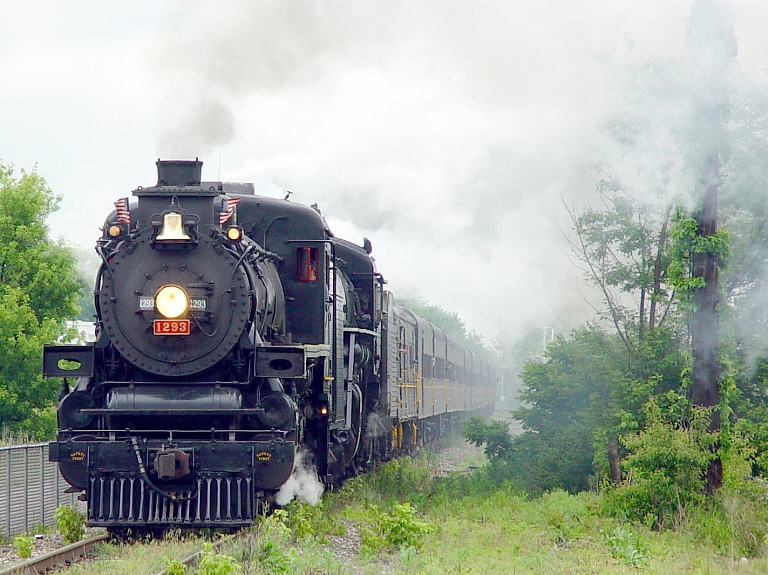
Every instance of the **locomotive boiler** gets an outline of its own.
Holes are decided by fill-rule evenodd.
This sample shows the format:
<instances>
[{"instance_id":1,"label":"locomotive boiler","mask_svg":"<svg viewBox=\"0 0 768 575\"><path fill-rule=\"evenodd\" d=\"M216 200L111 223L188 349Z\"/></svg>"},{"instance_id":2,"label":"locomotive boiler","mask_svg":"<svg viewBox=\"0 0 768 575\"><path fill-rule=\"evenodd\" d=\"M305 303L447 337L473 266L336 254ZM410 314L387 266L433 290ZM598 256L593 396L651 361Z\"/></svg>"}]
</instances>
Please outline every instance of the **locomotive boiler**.
<instances>
[{"instance_id":1,"label":"locomotive boiler","mask_svg":"<svg viewBox=\"0 0 768 575\"><path fill-rule=\"evenodd\" d=\"M58 434L49 451L66 481L87 501L87 524L111 529L185 527L236 528L251 524L261 505L270 501L289 478L300 450L306 453L322 481L336 483L420 443L437 438L470 413L492 411L496 390L488 362L456 343L435 326L396 305L370 255L370 242L361 247L333 235L317 209L284 200L255 196L252 185L201 181L202 161L158 161L158 184L133 190L134 199L122 198L106 221L96 249L102 261L94 287L97 339L92 345L46 345L43 357L43 375L63 378L58 411Z\"/></svg>"}]
</instances>

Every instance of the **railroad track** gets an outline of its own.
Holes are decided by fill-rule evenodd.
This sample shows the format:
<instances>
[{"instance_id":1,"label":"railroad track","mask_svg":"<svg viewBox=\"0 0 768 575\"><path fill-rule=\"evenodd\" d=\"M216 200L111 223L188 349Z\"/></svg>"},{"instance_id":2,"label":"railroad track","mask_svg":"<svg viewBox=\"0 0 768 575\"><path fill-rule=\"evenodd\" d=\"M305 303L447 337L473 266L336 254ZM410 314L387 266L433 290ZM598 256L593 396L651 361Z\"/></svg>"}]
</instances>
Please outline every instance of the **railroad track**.
<instances>
[{"instance_id":1,"label":"railroad track","mask_svg":"<svg viewBox=\"0 0 768 575\"><path fill-rule=\"evenodd\" d=\"M102 534L74 543L8 568L0 570L0 575L32 575L41 574L61 566L73 563L87 557L93 550L95 546L109 540L109 534Z\"/></svg>"}]
</instances>

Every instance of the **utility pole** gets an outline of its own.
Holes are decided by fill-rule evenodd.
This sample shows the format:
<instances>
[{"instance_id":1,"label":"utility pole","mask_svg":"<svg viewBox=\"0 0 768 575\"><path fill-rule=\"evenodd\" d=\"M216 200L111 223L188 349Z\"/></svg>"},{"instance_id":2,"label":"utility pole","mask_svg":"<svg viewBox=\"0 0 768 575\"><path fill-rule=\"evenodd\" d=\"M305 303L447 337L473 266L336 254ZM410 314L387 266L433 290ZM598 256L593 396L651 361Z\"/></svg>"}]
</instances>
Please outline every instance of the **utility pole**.
<instances>
[{"instance_id":1,"label":"utility pole","mask_svg":"<svg viewBox=\"0 0 768 575\"><path fill-rule=\"evenodd\" d=\"M687 112L681 132L686 160L694 176L694 196L697 206L694 214L697 224L697 237L708 238L716 234L718 193L721 182L721 167L725 150L725 123L728 117L730 98L730 78L736 55L733 11L729 0L695 0L691 10L682 61L682 100ZM718 264L716 255L710 251L693 254L693 276L704 280L703 286L693 291L694 308L691 326L691 345L693 358L691 390L691 398L694 405L715 408L719 402L719 368L717 358L719 336L718 317ZM722 484L722 463L717 457L709 465L706 477L706 492L712 494ZM710 431L718 431L721 416L715 409L710 422Z\"/></svg>"}]
</instances>

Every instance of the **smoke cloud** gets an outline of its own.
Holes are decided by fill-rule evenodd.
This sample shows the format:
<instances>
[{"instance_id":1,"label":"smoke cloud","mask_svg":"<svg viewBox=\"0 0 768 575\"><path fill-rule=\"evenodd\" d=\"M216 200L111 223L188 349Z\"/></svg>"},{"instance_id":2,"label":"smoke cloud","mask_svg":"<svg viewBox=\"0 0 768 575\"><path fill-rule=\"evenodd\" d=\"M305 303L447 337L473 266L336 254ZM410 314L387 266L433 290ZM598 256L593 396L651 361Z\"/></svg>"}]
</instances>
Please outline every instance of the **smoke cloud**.
<instances>
[{"instance_id":1,"label":"smoke cloud","mask_svg":"<svg viewBox=\"0 0 768 575\"><path fill-rule=\"evenodd\" d=\"M578 288L579 273L567 259L562 234L571 226L562 202L581 204L594 195L596 172L610 162L630 185L646 186L658 196L685 188L678 152L664 122L655 122L643 141L630 142L634 156L628 160L628 145L610 128L628 104L625 92L632 87L628 69L647 57L678 59L683 51L690 2L679 0L650 7L639 0L620 3L598 0L576 3L560 0L537 3L375 1L371 2L292 0L255 2L205 2L154 43L153 54L160 85L166 86L168 112L160 128L159 155L201 155L222 149L225 180L255 181L257 193L282 197L286 188L295 192L291 199L308 204L318 202L336 235L360 242L364 234L372 239L379 267L396 293L420 293L428 300L455 311L490 340L501 331L512 333L568 315L577 323L592 315ZM671 103L659 113L673 116L681 112Z\"/></svg>"},{"instance_id":2,"label":"smoke cloud","mask_svg":"<svg viewBox=\"0 0 768 575\"><path fill-rule=\"evenodd\" d=\"M175 121L174 125L164 132L160 139L160 147L166 157L177 158L191 158L210 153L217 148L230 142L234 135L234 117L232 111L220 102L212 101L202 101L195 104Z\"/></svg>"}]
</instances>

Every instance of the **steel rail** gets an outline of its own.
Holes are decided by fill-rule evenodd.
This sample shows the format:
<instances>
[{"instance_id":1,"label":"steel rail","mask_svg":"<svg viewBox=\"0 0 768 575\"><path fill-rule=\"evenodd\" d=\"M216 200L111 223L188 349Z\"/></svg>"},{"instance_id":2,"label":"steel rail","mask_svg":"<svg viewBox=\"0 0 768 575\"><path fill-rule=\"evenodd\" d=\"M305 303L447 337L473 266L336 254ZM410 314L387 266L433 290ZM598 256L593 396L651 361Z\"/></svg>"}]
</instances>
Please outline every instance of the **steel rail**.
<instances>
[{"instance_id":1,"label":"steel rail","mask_svg":"<svg viewBox=\"0 0 768 575\"><path fill-rule=\"evenodd\" d=\"M18 564L9 567L0 571L0 575L31 575L42 574L63 564L70 564L87 557L93 550L95 546L109 540L110 536L107 534L101 534L88 539L82 540Z\"/></svg>"}]
</instances>

